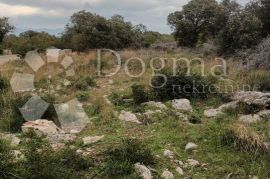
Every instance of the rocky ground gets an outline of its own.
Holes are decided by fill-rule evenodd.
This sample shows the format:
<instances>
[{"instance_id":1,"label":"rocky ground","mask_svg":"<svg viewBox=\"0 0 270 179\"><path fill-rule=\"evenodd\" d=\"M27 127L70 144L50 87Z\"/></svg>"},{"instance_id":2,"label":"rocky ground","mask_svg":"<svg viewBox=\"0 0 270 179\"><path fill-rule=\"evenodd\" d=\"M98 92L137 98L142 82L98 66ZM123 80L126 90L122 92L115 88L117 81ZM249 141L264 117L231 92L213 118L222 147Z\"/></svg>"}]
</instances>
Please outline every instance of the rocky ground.
<instances>
[{"instance_id":1,"label":"rocky ground","mask_svg":"<svg viewBox=\"0 0 270 179\"><path fill-rule=\"evenodd\" d=\"M98 171L94 178L133 178L140 177L145 179L158 178L170 179L177 178L270 178L269 146L270 142L269 128L270 124L270 93L242 91L231 94L229 102L223 103L215 98L208 99L203 101L183 99L176 99L165 102L150 101L137 105L133 103L133 99L129 96L131 84L138 81L126 80L121 74L113 78L96 78L96 86L89 88L85 91L90 98L81 102L89 118L88 125L81 130L73 129L65 131L50 119L41 119L24 123L21 128L22 133L2 133L1 137L11 142L16 160L24 160L24 152L21 148L21 141L25 140L23 134L33 130L39 136L44 136L55 151L62 150L67 147L76 149L76 154L86 158L95 158L94 167L88 171L90 176L93 176L91 172ZM122 176L99 175L99 167L105 165L106 161L105 150L117 147L125 138L136 139L147 145L155 159L155 164L149 165L138 162L133 163L134 174L129 174ZM121 102L116 103L112 95L117 92L121 97ZM250 109L250 106L260 107Z\"/></svg>"}]
</instances>

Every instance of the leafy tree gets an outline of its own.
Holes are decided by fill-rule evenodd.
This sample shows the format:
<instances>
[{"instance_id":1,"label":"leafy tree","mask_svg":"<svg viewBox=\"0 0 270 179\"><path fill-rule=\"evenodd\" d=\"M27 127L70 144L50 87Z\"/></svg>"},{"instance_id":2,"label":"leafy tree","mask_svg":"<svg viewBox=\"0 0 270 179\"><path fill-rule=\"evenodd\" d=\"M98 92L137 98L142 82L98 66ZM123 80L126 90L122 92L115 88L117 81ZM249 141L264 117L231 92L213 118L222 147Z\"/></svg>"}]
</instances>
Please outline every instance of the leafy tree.
<instances>
[{"instance_id":1,"label":"leafy tree","mask_svg":"<svg viewBox=\"0 0 270 179\"><path fill-rule=\"evenodd\" d=\"M237 49L244 49L249 48L257 44L261 38L262 22L254 15L248 12L244 11L243 12L235 14L229 17L229 19L225 27L221 32L219 37L221 42L221 52L233 52Z\"/></svg>"},{"instance_id":2,"label":"leafy tree","mask_svg":"<svg viewBox=\"0 0 270 179\"><path fill-rule=\"evenodd\" d=\"M144 32L146 31L145 26L139 25L134 27L130 22L126 22L123 17L119 15L115 15L108 19L105 18L96 14L92 14L91 12L83 11L79 11L71 16L70 22L66 27L65 32L63 35L62 40L66 44L71 43L73 49L77 50L82 51L95 48L103 48L120 49L128 47L139 47L142 45L143 37Z\"/></svg>"},{"instance_id":3,"label":"leafy tree","mask_svg":"<svg viewBox=\"0 0 270 179\"><path fill-rule=\"evenodd\" d=\"M246 10L254 14L262 21L263 25L263 34L265 37L269 35L270 33L270 1L268 0L254 0L256 1L252 1L246 5Z\"/></svg>"},{"instance_id":4,"label":"leafy tree","mask_svg":"<svg viewBox=\"0 0 270 179\"><path fill-rule=\"evenodd\" d=\"M188 4L184 6L182 11L177 11L173 13L168 16L168 23L171 27L174 32L174 35L177 40L179 45L193 47L195 46L199 39L203 40L210 36L214 36L220 31L219 26L217 26L218 21L218 17L221 10L219 4L214 0L191 0Z\"/></svg>"},{"instance_id":5,"label":"leafy tree","mask_svg":"<svg viewBox=\"0 0 270 179\"><path fill-rule=\"evenodd\" d=\"M2 43L4 37L7 33L11 32L14 28L13 26L9 24L8 19L7 17L0 17L0 43Z\"/></svg>"},{"instance_id":6,"label":"leafy tree","mask_svg":"<svg viewBox=\"0 0 270 179\"><path fill-rule=\"evenodd\" d=\"M30 30L19 34L19 36L13 35L6 36L6 37L3 42L3 46L12 50L13 53L22 55L23 57L28 51L38 49L36 50L42 51L51 46L57 46L58 42L58 41L57 37L51 35L45 32L38 32Z\"/></svg>"}]
</instances>

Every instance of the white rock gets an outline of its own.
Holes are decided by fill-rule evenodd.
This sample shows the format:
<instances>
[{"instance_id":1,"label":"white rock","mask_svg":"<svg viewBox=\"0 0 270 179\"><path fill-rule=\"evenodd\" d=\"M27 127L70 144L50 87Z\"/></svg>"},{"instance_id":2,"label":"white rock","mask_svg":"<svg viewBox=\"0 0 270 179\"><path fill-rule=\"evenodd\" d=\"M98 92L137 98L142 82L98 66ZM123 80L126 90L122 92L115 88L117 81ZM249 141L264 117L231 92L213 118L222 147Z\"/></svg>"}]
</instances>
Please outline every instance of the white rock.
<instances>
[{"instance_id":1,"label":"white rock","mask_svg":"<svg viewBox=\"0 0 270 179\"><path fill-rule=\"evenodd\" d=\"M191 142L189 143L185 146L185 150L187 151L192 150L194 150L198 148L198 145L194 143Z\"/></svg>"},{"instance_id":2,"label":"white rock","mask_svg":"<svg viewBox=\"0 0 270 179\"><path fill-rule=\"evenodd\" d=\"M136 163L135 166L135 171L144 179L152 179L152 175L150 170L144 165L139 164L141 163Z\"/></svg>"},{"instance_id":3,"label":"white rock","mask_svg":"<svg viewBox=\"0 0 270 179\"><path fill-rule=\"evenodd\" d=\"M167 168L162 174L161 177L165 179L174 179L174 175L169 171L168 170Z\"/></svg>"},{"instance_id":4,"label":"white rock","mask_svg":"<svg viewBox=\"0 0 270 179\"><path fill-rule=\"evenodd\" d=\"M97 142L101 140L106 136L103 135L101 136L91 136L85 137L81 140L83 140L83 144L85 145L89 145Z\"/></svg>"},{"instance_id":5,"label":"white rock","mask_svg":"<svg viewBox=\"0 0 270 179\"><path fill-rule=\"evenodd\" d=\"M262 120L259 115L255 114L256 115L243 115L239 117L239 121L246 123L254 123L258 122Z\"/></svg>"},{"instance_id":6,"label":"white rock","mask_svg":"<svg viewBox=\"0 0 270 179\"><path fill-rule=\"evenodd\" d=\"M111 86L114 82L113 80L109 80L108 82Z\"/></svg>"},{"instance_id":7,"label":"white rock","mask_svg":"<svg viewBox=\"0 0 270 179\"><path fill-rule=\"evenodd\" d=\"M189 100L187 99L176 99L172 101L172 107L178 110L188 111L192 111L192 107Z\"/></svg>"},{"instance_id":8,"label":"white rock","mask_svg":"<svg viewBox=\"0 0 270 179\"><path fill-rule=\"evenodd\" d=\"M71 129L70 132L70 134L76 134L80 133L80 131L75 129Z\"/></svg>"},{"instance_id":9,"label":"white rock","mask_svg":"<svg viewBox=\"0 0 270 179\"><path fill-rule=\"evenodd\" d=\"M54 121L42 120L44 119L41 119L33 121L28 121L23 124L22 129L23 132L30 132L28 131L32 130L37 134L41 134L50 135L62 133L63 131L52 122Z\"/></svg>"},{"instance_id":10,"label":"white rock","mask_svg":"<svg viewBox=\"0 0 270 179\"><path fill-rule=\"evenodd\" d=\"M143 103L143 105L147 105L147 106L161 109L167 109L167 106L164 104L160 102L150 101L149 102Z\"/></svg>"},{"instance_id":11,"label":"white rock","mask_svg":"<svg viewBox=\"0 0 270 179\"><path fill-rule=\"evenodd\" d=\"M196 167L200 165L200 163L196 160L192 159L188 159L187 161L190 166L192 167Z\"/></svg>"},{"instance_id":12,"label":"white rock","mask_svg":"<svg viewBox=\"0 0 270 179\"><path fill-rule=\"evenodd\" d=\"M174 153L173 152L169 150L165 150L164 152L164 156L171 159L174 157Z\"/></svg>"},{"instance_id":13,"label":"white rock","mask_svg":"<svg viewBox=\"0 0 270 179\"><path fill-rule=\"evenodd\" d=\"M265 111L260 111L258 114L262 120L270 120L270 110L263 110Z\"/></svg>"},{"instance_id":14,"label":"white rock","mask_svg":"<svg viewBox=\"0 0 270 179\"><path fill-rule=\"evenodd\" d=\"M253 104L268 107L266 106L270 106L270 93L266 93L254 91L241 91L236 93L235 93L232 99L235 100L247 103L248 104Z\"/></svg>"},{"instance_id":15,"label":"white rock","mask_svg":"<svg viewBox=\"0 0 270 179\"><path fill-rule=\"evenodd\" d=\"M188 121L188 115L178 112L176 112L175 115L179 118L184 121Z\"/></svg>"},{"instance_id":16,"label":"white rock","mask_svg":"<svg viewBox=\"0 0 270 179\"><path fill-rule=\"evenodd\" d=\"M239 103L239 101L233 101L228 103L227 103L220 106L218 109L219 110L222 112L225 110L230 109L236 109Z\"/></svg>"},{"instance_id":17,"label":"white rock","mask_svg":"<svg viewBox=\"0 0 270 179\"><path fill-rule=\"evenodd\" d=\"M210 110L205 110L204 112L204 116L208 118L212 118L217 116L223 113L218 109L208 109Z\"/></svg>"},{"instance_id":18,"label":"white rock","mask_svg":"<svg viewBox=\"0 0 270 179\"><path fill-rule=\"evenodd\" d=\"M182 168L180 167L176 167L176 171L179 175L183 176L181 175L184 175L184 172Z\"/></svg>"},{"instance_id":19,"label":"white rock","mask_svg":"<svg viewBox=\"0 0 270 179\"><path fill-rule=\"evenodd\" d=\"M162 113L162 111L158 110L154 111L150 110L148 110L144 113L142 114L147 117L148 118L149 118L153 115L158 113Z\"/></svg>"},{"instance_id":20,"label":"white rock","mask_svg":"<svg viewBox=\"0 0 270 179\"><path fill-rule=\"evenodd\" d=\"M10 143L12 146L16 146L20 144L21 140L14 134L0 134L0 137L6 140L10 141Z\"/></svg>"},{"instance_id":21,"label":"white rock","mask_svg":"<svg viewBox=\"0 0 270 179\"><path fill-rule=\"evenodd\" d=\"M65 79L63 82L63 85L66 87L71 85L71 82Z\"/></svg>"},{"instance_id":22,"label":"white rock","mask_svg":"<svg viewBox=\"0 0 270 179\"><path fill-rule=\"evenodd\" d=\"M141 123L137 118L135 114L131 113L132 112L121 111L120 116L119 114L119 119L127 122L131 122L139 124L141 124Z\"/></svg>"},{"instance_id":23,"label":"white rock","mask_svg":"<svg viewBox=\"0 0 270 179\"><path fill-rule=\"evenodd\" d=\"M11 152L13 155L15 159L15 161L24 159L25 156L23 155L21 151L17 150L12 150Z\"/></svg>"}]
</instances>

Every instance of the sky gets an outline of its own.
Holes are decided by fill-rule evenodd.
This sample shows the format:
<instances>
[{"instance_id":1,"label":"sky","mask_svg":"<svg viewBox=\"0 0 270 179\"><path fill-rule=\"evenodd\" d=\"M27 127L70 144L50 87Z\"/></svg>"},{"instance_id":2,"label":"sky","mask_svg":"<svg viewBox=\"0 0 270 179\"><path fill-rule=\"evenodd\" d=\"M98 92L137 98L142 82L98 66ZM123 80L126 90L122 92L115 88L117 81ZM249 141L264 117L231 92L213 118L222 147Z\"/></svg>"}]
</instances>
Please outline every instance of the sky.
<instances>
[{"instance_id":1,"label":"sky","mask_svg":"<svg viewBox=\"0 0 270 179\"><path fill-rule=\"evenodd\" d=\"M112 15L117 14L124 16L126 21L130 21L134 24L143 24L147 26L149 30L157 31L163 33L171 33L170 29L167 23L167 18L168 14L181 9L183 5L187 4L190 0L0 0L0 16L4 16L9 17L11 22L16 27L15 34L29 29L42 31L46 31L50 33L55 34L62 32L69 19L72 14L81 10L84 10L101 15L109 19ZM244 4L250 0L237 0L239 3Z\"/></svg>"}]
</instances>

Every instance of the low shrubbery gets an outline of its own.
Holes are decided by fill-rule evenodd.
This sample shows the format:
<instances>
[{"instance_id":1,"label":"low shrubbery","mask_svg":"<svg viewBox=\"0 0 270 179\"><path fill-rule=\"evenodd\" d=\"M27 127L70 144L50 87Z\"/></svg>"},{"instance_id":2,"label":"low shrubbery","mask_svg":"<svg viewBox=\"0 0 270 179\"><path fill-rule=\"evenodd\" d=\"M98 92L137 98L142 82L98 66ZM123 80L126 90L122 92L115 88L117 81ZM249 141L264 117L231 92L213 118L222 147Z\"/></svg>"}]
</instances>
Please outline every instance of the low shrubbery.
<instances>
[{"instance_id":1,"label":"low shrubbery","mask_svg":"<svg viewBox=\"0 0 270 179\"><path fill-rule=\"evenodd\" d=\"M88 76L89 77L82 77L78 79L75 83L75 88L79 90L85 91L89 89L89 87L92 87L96 85L96 84L93 78L92 78Z\"/></svg>"},{"instance_id":2,"label":"low shrubbery","mask_svg":"<svg viewBox=\"0 0 270 179\"><path fill-rule=\"evenodd\" d=\"M21 131L21 126L23 125L24 121L23 117L19 109L20 108L30 99L30 96L28 95L24 95L26 96L18 96L13 99L11 99L11 103L12 113L10 119L10 131L13 132L17 132Z\"/></svg>"},{"instance_id":3,"label":"low shrubbery","mask_svg":"<svg viewBox=\"0 0 270 179\"><path fill-rule=\"evenodd\" d=\"M166 76L167 80L165 81L164 82L164 77L160 76L157 76L152 79L153 93L154 98L157 100L165 101L166 100L178 99L182 98L193 99L205 99L211 95L213 94L217 94L217 91L214 85L208 82L207 80L200 76L195 74L191 75L188 75L184 73L180 72L175 75L168 71L163 71L162 74Z\"/></svg>"},{"instance_id":4,"label":"low shrubbery","mask_svg":"<svg viewBox=\"0 0 270 179\"><path fill-rule=\"evenodd\" d=\"M134 84L132 87L132 92L134 101L136 104L140 104L144 102L147 102L149 99L149 93L147 93L144 85L142 85Z\"/></svg>"},{"instance_id":5,"label":"low shrubbery","mask_svg":"<svg viewBox=\"0 0 270 179\"><path fill-rule=\"evenodd\" d=\"M4 77L0 75L0 93L2 93L6 91L9 87L9 83L7 79Z\"/></svg>"},{"instance_id":6,"label":"low shrubbery","mask_svg":"<svg viewBox=\"0 0 270 179\"><path fill-rule=\"evenodd\" d=\"M79 101L87 101L89 98L90 97L89 92L80 91L76 93L76 96Z\"/></svg>"},{"instance_id":7,"label":"low shrubbery","mask_svg":"<svg viewBox=\"0 0 270 179\"><path fill-rule=\"evenodd\" d=\"M22 151L24 155L23 160L15 160L8 146L4 141L0 140L0 160L0 178L25 178L29 179L42 178L65 178L69 179L76 178L85 178L89 171L89 168L93 166L92 162L89 158L85 157L84 158L76 154L76 149L71 149L67 147L63 150L58 151L54 151L49 144L45 141L43 137L39 137L32 132L25 134L22 144Z\"/></svg>"},{"instance_id":8,"label":"low shrubbery","mask_svg":"<svg viewBox=\"0 0 270 179\"><path fill-rule=\"evenodd\" d=\"M155 164L155 160L152 154L150 149L144 144L134 139L124 139L121 143L121 144L110 150L105 153L108 157L104 171L103 175L108 177L111 178L120 178L126 176L132 175L134 173L134 164L139 162L140 163L146 165L146 166Z\"/></svg>"}]
</instances>

